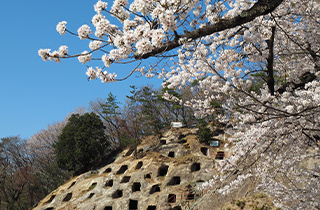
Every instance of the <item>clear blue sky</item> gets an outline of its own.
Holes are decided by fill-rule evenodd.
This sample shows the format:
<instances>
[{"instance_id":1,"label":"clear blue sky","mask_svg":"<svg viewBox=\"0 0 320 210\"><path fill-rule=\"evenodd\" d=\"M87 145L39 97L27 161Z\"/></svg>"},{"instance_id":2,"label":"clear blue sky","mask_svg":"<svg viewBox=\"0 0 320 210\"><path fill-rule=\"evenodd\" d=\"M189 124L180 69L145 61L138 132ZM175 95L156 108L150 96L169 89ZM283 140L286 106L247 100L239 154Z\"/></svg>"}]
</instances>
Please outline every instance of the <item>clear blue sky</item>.
<instances>
[{"instance_id":1,"label":"clear blue sky","mask_svg":"<svg viewBox=\"0 0 320 210\"><path fill-rule=\"evenodd\" d=\"M58 49L60 45L68 45L70 54L79 53L88 49L88 42L67 34L62 37L56 30L56 24L63 20L68 21L67 28L75 32L83 23L91 26L90 21L95 12L93 6L97 0L37 0L18 0L14 1L2 1L0 11L1 24L0 47L0 62L1 66L0 89L0 138L19 134L23 138L28 138L42 129L46 128L48 124L62 120L67 114L79 106L86 106L90 100L107 97L110 90L120 101L124 101L130 90L129 85L143 85L156 83L156 87L160 85L160 81L133 77L123 82L108 84L104 84L97 80L88 82L85 75L86 66L79 63L77 59L67 59L58 64L50 61L44 62L38 55L38 49L43 48ZM118 66L112 68L118 72L129 72L132 66ZM110 6L113 1L108 1Z\"/></svg>"}]
</instances>

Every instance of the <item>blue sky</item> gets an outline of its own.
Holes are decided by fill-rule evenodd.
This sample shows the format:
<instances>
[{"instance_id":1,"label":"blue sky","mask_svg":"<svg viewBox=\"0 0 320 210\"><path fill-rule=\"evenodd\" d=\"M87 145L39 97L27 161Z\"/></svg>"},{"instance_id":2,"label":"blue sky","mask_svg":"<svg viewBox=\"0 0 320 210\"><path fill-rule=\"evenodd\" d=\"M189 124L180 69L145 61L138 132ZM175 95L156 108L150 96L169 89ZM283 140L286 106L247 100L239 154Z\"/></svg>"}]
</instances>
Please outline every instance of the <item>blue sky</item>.
<instances>
[{"instance_id":1,"label":"blue sky","mask_svg":"<svg viewBox=\"0 0 320 210\"><path fill-rule=\"evenodd\" d=\"M63 120L65 116L79 106L86 106L88 102L97 98L105 98L110 91L117 96L118 100L123 102L130 91L130 85L138 85L155 84L156 87L160 85L160 81L133 77L123 82L108 84L104 84L97 80L88 82L85 74L86 66L79 63L77 59L67 59L58 64L50 61L44 62L38 55L38 49L43 48L58 49L60 45L69 45L69 53L73 54L88 50L88 42L68 34L61 36L56 30L56 24L63 20L68 21L67 28L75 32L81 25L86 24L90 25L91 18L95 13L93 6L97 0L53 0L18 0L14 1L3 1L0 10L1 25L0 54L1 73L0 82L0 138L19 134L23 138L28 138L51 123ZM118 65L112 67L110 71L115 70L119 75L128 73L133 66ZM113 1L108 1L110 6Z\"/></svg>"}]
</instances>

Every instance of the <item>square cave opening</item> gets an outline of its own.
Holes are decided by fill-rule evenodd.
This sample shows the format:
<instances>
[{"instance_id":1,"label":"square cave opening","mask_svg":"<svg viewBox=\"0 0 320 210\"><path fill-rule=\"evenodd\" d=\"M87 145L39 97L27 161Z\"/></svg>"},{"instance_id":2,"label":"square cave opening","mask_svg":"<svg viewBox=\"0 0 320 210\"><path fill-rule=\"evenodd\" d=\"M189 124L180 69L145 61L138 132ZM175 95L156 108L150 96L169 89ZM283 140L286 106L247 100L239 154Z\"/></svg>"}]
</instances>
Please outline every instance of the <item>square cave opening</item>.
<instances>
[{"instance_id":1,"label":"square cave opening","mask_svg":"<svg viewBox=\"0 0 320 210\"><path fill-rule=\"evenodd\" d=\"M174 178L173 176L169 182L168 182L167 186L178 185L180 184L181 180L179 176L174 176Z\"/></svg>"},{"instance_id":2,"label":"square cave opening","mask_svg":"<svg viewBox=\"0 0 320 210\"><path fill-rule=\"evenodd\" d=\"M62 201L65 202L71 200L72 197L72 193L68 193Z\"/></svg>"},{"instance_id":3,"label":"square cave opening","mask_svg":"<svg viewBox=\"0 0 320 210\"><path fill-rule=\"evenodd\" d=\"M176 201L176 195L174 194L169 194L168 197L167 202L170 203L175 203Z\"/></svg>"},{"instance_id":4,"label":"square cave opening","mask_svg":"<svg viewBox=\"0 0 320 210\"><path fill-rule=\"evenodd\" d=\"M207 156L208 154L208 148L206 147L201 147L201 151L203 155Z\"/></svg>"},{"instance_id":5,"label":"square cave opening","mask_svg":"<svg viewBox=\"0 0 320 210\"><path fill-rule=\"evenodd\" d=\"M226 154L222 151L221 151L217 152L217 153L215 157L215 159L222 160L224 159L225 155Z\"/></svg>"},{"instance_id":6,"label":"square cave opening","mask_svg":"<svg viewBox=\"0 0 320 210\"><path fill-rule=\"evenodd\" d=\"M103 173L109 173L113 170L111 168L107 168Z\"/></svg>"},{"instance_id":7,"label":"square cave opening","mask_svg":"<svg viewBox=\"0 0 320 210\"><path fill-rule=\"evenodd\" d=\"M131 200L130 198L129 203L129 210L133 210L138 209L138 200Z\"/></svg>"},{"instance_id":8,"label":"square cave opening","mask_svg":"<svg viewBox=\"0 0 320 210\"><path fill-rule=\"evenodd\" d=\"M160 185L158 184L154 185L153 185L150 190L149 194L152 194L156 192L160 192L161 190L160 189Z\"/></svg>"},{"instance_id":9,"label":"square cave opening","mask_svg":"<svg viewBox=\"0 0 320 210\"><path fill-rule=\"evenodd\" d=\"M128 166L126 165L122 165L120 169L117 171L116 175L123 174L128 168Z\"/></svg>"},{"instance_id":10,"label":"square cave opening","mask_svg":"<svg viewBox=\"0 0 320 210\"><path fill-rule=\"evenodd\" d=\"M135 168L136 170L140 169L143 165L143 162L141 161L139 161L136 166Z\"/></svg>"},{"instance_id":11,"label":"square cave opening","mask_svg":"<svg viewBox=\"0 0 320 210\"><path fill-rule=\"evenodd\" d=\"M135 182L134 184L133 182L132 188L132 192L141 191L141 184L139 182Z\"/></svg>"},{"instance_id":12,"label":"square cave opening","mask_svg":"<svg viewBox=\"0 0 320 210\"><path fill-rule=\"evenodd\" d=\"M174 158L175 156L175 155L174 151L171 151L168 153L168 157L170 157Z\"/></svg>"},{"instance_id":13,"label":"square cave opening","mask_svg":"<svg viewBox=\"0 0 320 210\"><path fill-rule=\"evenodd\" d=\"M165 165L163 165L159 167L158 172L158 176L165 176L167 174L169 166Z\"/></svg>"},{"instance_id":14,"label":"square cave opening","mask_svg":"<svg viewBox=\"0 0 320 210\"><path fill-rule=\"evenodd\" d=\"M193 163L191 166L191 172L200 171L201 167L200 163Z\"/></svg>"},{"instance_id":15,"label":"square cave opening","mask_svg":"<svg viewBox=\"0 0 320 210\"><path fill-rule=\"evenodd\" d=\"M113 180L111 179L112 180L108 180L105 185L105 187L112 187L113 185Z\"/></svg>"},{"instance_id":16,"label":"square cave opening","mask_svg":"<svg viewBox=\"0 0 320 210\"><path fill-rule=\"evenodd\" d=\"M126 183L130 181L131 176L124 176L121 181L120 183Z\"/></svg>"},{"instance_id":17,"label":"square cave opening","mask_svg":"<svg viewBox=\"0 0 320 210\"><path fill-rule=\"evenodd\" d=\"M123 191L121 190L117 190L113 193L112 198L114 199L119 198L123 196Z\"/></svg>"}]
</instances>

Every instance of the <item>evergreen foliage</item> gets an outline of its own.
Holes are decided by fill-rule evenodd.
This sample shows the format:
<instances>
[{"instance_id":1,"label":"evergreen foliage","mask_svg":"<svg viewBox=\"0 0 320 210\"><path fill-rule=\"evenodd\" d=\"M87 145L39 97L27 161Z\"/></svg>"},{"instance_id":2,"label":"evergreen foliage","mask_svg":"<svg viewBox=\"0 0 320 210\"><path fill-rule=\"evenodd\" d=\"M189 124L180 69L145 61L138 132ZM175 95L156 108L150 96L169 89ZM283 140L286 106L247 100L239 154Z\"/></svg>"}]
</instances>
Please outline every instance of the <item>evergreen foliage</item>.
<instances>
[{"instance_id":1,"label":"evergreen foliage","mask_svg":"<svg viewBox=\"0 0 320 210\"><path fill-rule=\"evenodd\" d=\"M199 122L198 128L199 128L198 136L199 140L201 143L205 143L207 144L211 141L212 137L212 132L208 126L208 124L204 119L200 119Z\"/></svg>"},{"instance_id":2,"label":"evergreen foliage","mask_svg":"<svg viewBox=\"0 0 320 210\"><path fill-rule=\"evenodd\" d=\"M77 173L87 170L102 159L108 152L109 144L108 140L104 132L105 127L99 116L93 113L86 113L81 116L78 114L73 114L69 119L67 124L59 137L59 141L54 144L54 148L56 149L56 159L59 167L64 170L73 171Z\"/></svg>"}]
</instances>

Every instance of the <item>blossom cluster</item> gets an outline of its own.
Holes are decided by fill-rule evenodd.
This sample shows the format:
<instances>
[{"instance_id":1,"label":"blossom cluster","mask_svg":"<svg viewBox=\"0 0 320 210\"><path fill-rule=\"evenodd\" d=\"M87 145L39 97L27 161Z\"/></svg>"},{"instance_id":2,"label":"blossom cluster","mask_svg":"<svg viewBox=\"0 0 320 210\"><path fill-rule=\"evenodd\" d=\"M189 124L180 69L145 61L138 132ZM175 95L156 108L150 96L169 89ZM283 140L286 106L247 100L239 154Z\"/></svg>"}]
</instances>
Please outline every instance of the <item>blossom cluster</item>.
<instances>
[{"instance_id":1,"label":"blossom cluster","mask_svg":"<svg viewBox=\"0 0 320 210\"><path fill-rule=\"evenodd\" d=\"M66 32L66 26L67 22L66 21L62 21L58 23L56 27L56 29L60 35L64 35Z\"/></svg>"},{"instance_id":2,"label":"blossom cluster","mask_svg":"<svg viewBox=\"0 0 320 210\"><path fill-rule=\"evenodd\" d=\"M78 35L80 39L84 39L88 38L91 33L91 30L89 26L85 24L86 25L82 25L78 30Z\"/></svg>"},{"instance_id":3,"label":"blossom cluster","mask_svg":"<svg viewBox=\"0 0 320 210\"><path fill-rule=\"evenodd\" d=\"M85 51L81 53L82 54L78 56L78 59L80 63L84 64L91 61L92 57L92 54L87 51Z\"/></svg>"},{"instance_id":4,"label":"blossom cluster","mask_svg":"<svg viewBox=\"0 0 320 210\"><path fill-rule=\"evenodd\" d=\"M116 80L117 75L114 73L109 73L106 71L102 71L102 69L97 67L94 69L91 67L90 66L87 70L86 75L87 75L89 80L94 80L98 78L101 79L102 82L105 83L115 82Z\"/></svg>"},{"instance_id":5,"label":"blossom cluster","mask_svg":"<svg viewBox=\"0 0 320 210\"><path fill-rule=\"evenodd\" d=\"M61 62L60 58L63 58L67 56L68 54L68 47L64 45L62 47L61 45L58 51L49 52L52 50L48 49L39 49L38 53L41 58L45 61L49 60L54 61L58 63Z\"/></svg>"}]
</instances>

